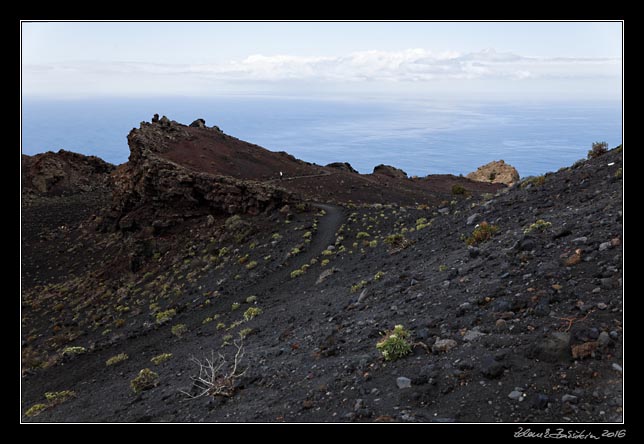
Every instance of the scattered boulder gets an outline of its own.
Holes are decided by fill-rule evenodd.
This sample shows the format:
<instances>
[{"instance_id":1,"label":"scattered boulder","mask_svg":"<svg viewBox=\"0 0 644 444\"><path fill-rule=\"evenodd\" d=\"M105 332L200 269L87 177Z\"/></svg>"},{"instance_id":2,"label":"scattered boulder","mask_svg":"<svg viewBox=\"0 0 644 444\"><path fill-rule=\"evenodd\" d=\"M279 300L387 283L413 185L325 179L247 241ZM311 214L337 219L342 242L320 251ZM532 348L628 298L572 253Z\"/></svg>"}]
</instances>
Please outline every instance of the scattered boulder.
<instances>
[{"instance_id":1,"label":"scattered boulder","mask_svg":"<svg viewBox=\"0 0 644 444\"><path fill-rule=\"evenodd\" d=\"M433 346L432 347L432 351L435 353L446 352L457 346L457 342L455 340L451 339L437 339Z\"/></svg>"},{"instance_id":2,"label":"scattered boulder","mask_svg":"<svg viewBox=\"0 0 644 444\"><path fill-rule=\"evenodd\" d=\"M477 222L480 218L480 214L478 213L474 213L468 217L466 221L467 226L468 225L471 225Z\"/></svg>"},{"instance_id":3,"label":"scattered boulder","mask_svg":"<svg viewBox=\"0 0 644 444\"><path fill-rule=\"evenodd\" d=\"M599 346L599 342L595 341L589 341L581 344L573 345L571 349L573 359L583 359L587 357L590 357Z\"/></svg>"},{"instance_id":4,"label":"scattered boulder","mask_svg":"<svg viewBox=\"0 0 644 444\"><path fill-rule=\"evenodd\" d=\"M517 390L513 390L513 391L509 393L508 398L509 398L516 401L522 400L523 394L522 392Z\"/></svg>"},{"instance_id":5,"label":"scattered boulder","mask_svg":"<svg viewBox=\"0 0 644 444\"><path fill-rule=\"evenodd\" d=\"M200 118L192 122L189 126L191 127L202 128L206 128L205 121L204 119Z\"/></svg>"},{"instance_id":6,"label":"scattered boulder","mask_svg":"<svg viewBox=\"0 0 644 444\"><path fill-rule=\"evenodd\" d=\"M514 167L504 162L504 160L493 161L480 167L475 171L467 174L467 178L480 182L497 183L501 183L510 186L517 182L520 178L519 174Z\"/></svg>"},{"instance_id":7,"label":"scattered boulder","mask_svg":"<svg viewBox=\"0 0 644 444\"><path fill-rule=\"evenodd\" d=\"M504 365L497 361L491 356L486 356L482 361L480 367L481 372L486 378L493 379L500 377L504 371Z\"/></svg>"},{"instance_id":8,"label":"scattered boulder","mask_svg":"<svg viewBox=\"0 0 644 444\"><path fill-rule=\"evenodd\" d=\"M110 174L114 171L116 167L95 156L88 156L60 149L57 153L51 151L33 156L22 155L22 182L23 192L49 196L71 194L90 191L100 188L107 189L111 184Z\"/></svg>"},{"instance_id":9,"label":"scattered boulder","mask_svg":"<svg viewBox=\"0 0 644 444\"><path fill-rule=\"evenodd\" d=\"M470 342L475 340L485 335L485 334L481 332L477 329L475 328L476 329L468 330L463 336L463 340L467 342Z\"/></svg>"},{"instance_id":10,"label":"scattered boulder","mask_svg":"<svg viewBox=\"0 0 644 444\"><path fill-rule=\"evenodd\" d=\"M570 342L571 338L570 333L564 332L554 332L541 341L533 344L528 348L528 357L535 358L548 362L553 363L569 360L571 355Z\"/></svg>"},{"instance_id":11,"label":"scattered boulder","mask_svg":"<svg viewBox=\"0 0 644 444\"><path fill-rule=\"evenodd\" d=\"M348 162L334 162L326 165L326 167L331 168L337 169L343 171L354 173L358 174L358 171L353 168Z\"/></svg>"},{"instance_id":12,"label":"scattered boulder","mask_svg":"<svg viewBox=\"0 0 644 444\"><path fill-rule=\"evenodd\" d=\"M404 377L401 376L396 379L396 383L399 389L402 389L411 388L411 379Z\"/></svg>"},{"instance_id":13,"label":"scattered boulder","mask_svg":"<svg viewBox=\"0 0 644 444\"><path fill-rule=\"evenodd\" d=\"M373 174L377 174L386 176L394 178L399 178L404 179L408 178L408 174L401 169L388 165L380 164L373 169Z\"/></svg>"}]
</instances>

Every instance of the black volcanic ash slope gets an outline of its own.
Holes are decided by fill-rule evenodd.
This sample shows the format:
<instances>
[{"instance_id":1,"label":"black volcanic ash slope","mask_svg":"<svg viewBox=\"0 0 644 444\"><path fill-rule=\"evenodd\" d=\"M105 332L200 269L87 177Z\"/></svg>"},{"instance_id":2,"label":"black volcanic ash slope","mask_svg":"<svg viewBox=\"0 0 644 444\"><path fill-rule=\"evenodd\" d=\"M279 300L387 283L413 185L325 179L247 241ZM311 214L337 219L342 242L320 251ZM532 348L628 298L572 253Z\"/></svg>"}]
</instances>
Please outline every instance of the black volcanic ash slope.
<instances>
[{"instance_id":1,"label":"black volcanic ash slope","mask_svg":"<svg viewBox=\"0 0 644 444\"><path fill-rule=\"evenodd\" d=\"M293 207L257 215L190 219L179 228L151 238L120 232L99 235L106 250L118 258L120 245L138 245L144 260L137 271L112 274L98 268L57 283L23 289L23 412L42 402L42 413L24 419L42 421L239 421L600 422L621 420L622 312L622 203L621 153L614 150L605 155L518 185L485 199L461 198L442 208L420 209L378 204L361 207ZM198 371L190 356L201 358L220 352L231 359L235 349L231 344L243 330L245 353L241 365L247 372L237 380L233 397L189 399L179 391L193 391L190 378ZM395 362L384 362L375 345L383 332L400 323L413 334L413 353ZM129 383L146 367L159 374L157 385L136 395ZM490 240L469 248L464 241L483 222L499 227ZM59 404L47 402L44 393L71 389L76 395ZM166 352L173 356L158 365L149 360ZM106 366L107 359L125 353L128 359ZM84 347L84 353L74 355L69 347ZM385 242L397 238L399 249Z\"/></svg>"}]
</instances>

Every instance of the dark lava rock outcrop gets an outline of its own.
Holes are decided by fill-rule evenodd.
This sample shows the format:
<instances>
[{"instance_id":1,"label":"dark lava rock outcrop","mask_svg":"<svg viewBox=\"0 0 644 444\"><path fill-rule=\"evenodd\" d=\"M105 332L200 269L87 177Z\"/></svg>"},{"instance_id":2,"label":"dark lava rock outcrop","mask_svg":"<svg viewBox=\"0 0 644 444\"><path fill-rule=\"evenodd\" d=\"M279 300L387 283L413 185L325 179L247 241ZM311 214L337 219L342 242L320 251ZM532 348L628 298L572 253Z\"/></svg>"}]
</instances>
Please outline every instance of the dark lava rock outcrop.
<instances>
[{"instance_id":1,"label":"dark lava rock outcrop","mask_svg":"<svg viewBox=\"0 0 644 444\"><path fill-rule=\"evenodd\" d=\"M512 166L504 162L504 160L497 161L493 161L480 167L474 172L469 173L466 177L474 181L493 183L501 183L510 186L519 180L520 178L518 171Z\"/></svg>"},{"instance_id":2,"label":"dark lava rock outcrop","mask_svg":"<svg viewBox=\"0 0 644 444\"><path fill-rule=\"evenodd\" d=\"M288 192L270 185L212 173L207 170L199 171L194 166L194 150L189 150L191 163L183 162L181 156L177 154L183 144L188 143L196 138L218 138L223 136L219 128L206 128L202 118L193 126L184 126L164 116L154 123L142 122L140 128L132 130L128 136L130 151L129 162L120 167L114 174L114 191L112 207L104 221L103 228L129 230L152 226L157 231L170 227L184 220L209 214L218 215L249 214L254 215L280 207L294 199ZM169 158L168 153L175 153L175 158Z\"/></svg>"},{"instance_id":3,"label":"dark lava rock outcrop","mask_svg":"<svg viewBox=\"0 0 644 444\"><path fill-rule=\"evenodd\" d=\"M358 171L353 168L350 163L346 162L334 162L326 165L326 167L331 168L332 168L353 173L358 173Z\"/></svg>"},{"instance_id":4,"label":"dark lava rock outcrop","mask_svg":"<svg viewBox=\"0 0 644 444\"><path fill-rule=\"evenodd\" d=\"M388 165L380 164L373 169L373 174L378 174L388 176L394 178L407 178L408 176L406 172L401 169Z\"/></svg>"},{"instance_id":5,"label":"dark lava rock outcrop","mask_svg":"<svg viewBox=\"0 0 644 444\"><path fill-rule=\"evenodd\" d=\"M110 182L109 175L116 167L95 156L88 156L60 149L57 153L49 152L38 154L34 156L22 155L22 180L23 194L35 194L51 196L91 191L99 187L108 187Z\"/></svg>"}]
</instances>

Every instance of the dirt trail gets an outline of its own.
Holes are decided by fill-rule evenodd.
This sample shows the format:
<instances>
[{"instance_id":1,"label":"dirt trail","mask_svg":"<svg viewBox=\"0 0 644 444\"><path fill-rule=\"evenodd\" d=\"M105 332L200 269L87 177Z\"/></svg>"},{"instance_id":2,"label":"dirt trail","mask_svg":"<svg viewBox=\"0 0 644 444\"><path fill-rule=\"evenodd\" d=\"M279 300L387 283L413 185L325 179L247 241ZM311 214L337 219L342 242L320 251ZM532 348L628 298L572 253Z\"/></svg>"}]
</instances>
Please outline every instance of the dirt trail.
<instances>
[{"instance_id":1,"label":"dirt trail","mask_svg":"<svg viewBox=\"0 0 644 444\"><path fill-rule=\"evenodd\" d=\"M345 213L343 208L338 206L318 203L312 203L313 206L327 212L318 222L318 229L307 249L290 261L283 263L279 270L271 275L264 277L264 279L254 285L251 290L254 288L254 294L261 295L263 293L272 292L282 284L290 279L290 273L306 264L308 264L312 258L319 256L321 252L331 245L335 243L335 234L345 220Z\"/></svg>"}]
</instances>

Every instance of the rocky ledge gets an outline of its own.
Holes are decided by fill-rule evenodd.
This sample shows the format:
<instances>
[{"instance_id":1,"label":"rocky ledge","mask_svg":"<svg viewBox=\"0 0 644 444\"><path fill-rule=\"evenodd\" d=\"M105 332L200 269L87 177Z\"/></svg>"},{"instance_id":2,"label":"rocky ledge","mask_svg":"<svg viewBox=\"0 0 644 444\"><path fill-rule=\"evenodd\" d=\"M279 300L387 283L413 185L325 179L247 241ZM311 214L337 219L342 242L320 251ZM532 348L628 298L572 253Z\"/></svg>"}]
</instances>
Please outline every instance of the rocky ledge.
<instances>
[{"instance_id":1,"label":"rocky ledge","mask_svg":"<svg viewBox=\"0 0 644 444\"><path fill-rule=\"evenodd\" d=\"M53 196L79 193L91 191L96 189L110 187L110 173L115 169L114 165L110 164L95 156L88 156L59 149L58 153L48 152L31 156L23 154L21 159L22 189L24 197L39 195Z\"/></svg>"},{"instance_id":2,"label":"rocky ledge","mask_svg":"<svg viewBox=\"0 0 644 444\"><path fill-rule=\"evenodd\" d=\"M173 143L184 140L190 140L193 136L190 130L194 128L213 132L213 137L222 133L217 127L207 128L201 120L189 127L163 117L159 120L156 115L152 123L142 122L139 128L131 131L128 136L128 142L131 152L128 163L121 166L113 175L114 185L113 202L102 223L103 230L136 230L147 227L158 233L187 219L208 215L257 214L277 208L296 200L289 192L272 185L199 171L163 157Z\"/></svg>"}]
</instances>

